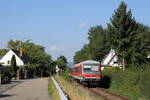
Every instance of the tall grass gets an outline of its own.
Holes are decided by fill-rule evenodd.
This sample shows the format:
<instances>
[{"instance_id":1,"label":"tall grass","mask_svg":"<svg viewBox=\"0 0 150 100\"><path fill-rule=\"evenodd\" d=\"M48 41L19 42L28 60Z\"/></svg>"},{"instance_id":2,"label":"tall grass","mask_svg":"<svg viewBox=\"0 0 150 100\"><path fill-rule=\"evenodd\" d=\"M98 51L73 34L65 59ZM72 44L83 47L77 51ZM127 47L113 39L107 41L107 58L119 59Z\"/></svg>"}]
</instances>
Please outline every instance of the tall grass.
<instances>
[{"instance_id":1,"label":"tall grass","mask_svg":"<svg viewBox=\"0 0 150 100\"><path fill-rule=\"evenodd\" d=\"M132 99L135 100L149 100L150 98L150 66L146 65L144 65L139 68L131 66L133 67L129 69L129 67L125 72L119 71L113 72L109 71L105 72L104 73L105 76L109 76L111 80L110 87L109 89L112 91L113 91L122 95L127 96Z\"/></svg>"},{"instance_id":2,"label":"tall grass","mask_svg":"<svg viewBox=\"0 0 150 100\"><path fill-rule=\"evenodd\" d=\"M72 82L70 79L70 76L68 74L70 73L67 72L65 73L64 73L60 75L55 75L55 79L56 79L58 83L66 94L67 94L69 99L72 100L99 100L99 98L93 94L92 94L88 91L87 90L77 86L73 83Z\"/></svg>"},{"instance_id":3,"label":"tall grass","mask_svg":"<svg viewBox=\"0 0 150 100\"><path fill-rule=\"evenodd\" d=\"M48 91L49 94L52 100L60 100L60 97L54 83L53 82L51 78L49 78Z\"/></svg>"}]
</instances>

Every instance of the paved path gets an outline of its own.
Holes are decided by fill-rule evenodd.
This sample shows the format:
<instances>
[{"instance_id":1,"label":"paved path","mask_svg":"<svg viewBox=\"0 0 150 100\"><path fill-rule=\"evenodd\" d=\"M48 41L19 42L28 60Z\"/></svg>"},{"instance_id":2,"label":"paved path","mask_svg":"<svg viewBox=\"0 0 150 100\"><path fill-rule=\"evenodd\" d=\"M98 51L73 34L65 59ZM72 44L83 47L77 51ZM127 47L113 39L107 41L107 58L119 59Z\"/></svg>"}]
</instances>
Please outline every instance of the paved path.
<instances>
[{"instance_id":1,"label":"paved path","mask_svg":"<svg viewBox=\"0 0 150 100\"><path fill-rule=\"evenodd\" d=\"M0 94L1 94L7 91L8 90L9 90L16 86L24 81L25 80L13 80L8 84L0 84Z\"/></svg>"},{"instance_id":2,"label":"paved path","mask_svg":"<svg viewBox=\"0 0 150 100\"><path fill-rule=\"evenodd\" d=\"M21 83L15 87L9 90L8 90L1 95L0 96L0 100L50 100L48 93L48 78L36 78L38 79L23 80L25 81Z\"/></svg>"}]
</instances>

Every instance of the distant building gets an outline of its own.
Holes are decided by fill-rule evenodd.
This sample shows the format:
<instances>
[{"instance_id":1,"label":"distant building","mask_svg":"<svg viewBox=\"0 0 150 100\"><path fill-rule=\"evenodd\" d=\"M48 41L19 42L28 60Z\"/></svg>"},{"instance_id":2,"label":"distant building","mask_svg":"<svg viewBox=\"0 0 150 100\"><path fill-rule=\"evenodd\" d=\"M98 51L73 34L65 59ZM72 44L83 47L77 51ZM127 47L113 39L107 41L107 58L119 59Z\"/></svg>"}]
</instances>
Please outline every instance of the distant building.
<instances>
[{"instance_id":1,"label":"distant building","mask_svg":"<svg viewBox=\"0 0 150 100\"><path fill-rule=\"evenodd\" d=\"M4 55L2 56L1 54L0 63L4 66L10 66L11 62L12 56L15 55L16 61L17 66L22 66L29 63L30 62L29 57L24 54L23 53L22 48L19 52L19 50L10 50Z\"/></svg>"},{"instance_id":2,"label":"distant building","mask_svg":"<svg viewBox=\"0 0 150 100\"><path fill-rule=\"evenodd\" d=\"M59 70L58 65L56 65L56 72L58 73L60 69Z\"/></svg>"}]
</instances>

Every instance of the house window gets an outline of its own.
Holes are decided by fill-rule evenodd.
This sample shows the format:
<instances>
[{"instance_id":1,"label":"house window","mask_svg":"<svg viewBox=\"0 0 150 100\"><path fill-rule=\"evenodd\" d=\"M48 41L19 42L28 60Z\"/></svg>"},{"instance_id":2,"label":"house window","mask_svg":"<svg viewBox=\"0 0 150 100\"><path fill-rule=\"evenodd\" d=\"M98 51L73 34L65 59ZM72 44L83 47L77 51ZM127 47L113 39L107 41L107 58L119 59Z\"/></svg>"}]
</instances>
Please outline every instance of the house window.
<instances>
[{"instance_id":1,"label":"house window","mask_svg":"<svg viewBox=\"0 0 150 100\"><path fill-rule=\"evenodd\" d=\"M114 64L117 64L119 62L115 61Z\"/></svg>"},{"instance_id":2,"label":"house window","mask_svg":"<svg viewBox=\"0 0 150 100\"><path fill-rule=\"evenodd\" d=\"M10 61L8 59L7 64L10 64Z\"/></svg>"}]
</instances>

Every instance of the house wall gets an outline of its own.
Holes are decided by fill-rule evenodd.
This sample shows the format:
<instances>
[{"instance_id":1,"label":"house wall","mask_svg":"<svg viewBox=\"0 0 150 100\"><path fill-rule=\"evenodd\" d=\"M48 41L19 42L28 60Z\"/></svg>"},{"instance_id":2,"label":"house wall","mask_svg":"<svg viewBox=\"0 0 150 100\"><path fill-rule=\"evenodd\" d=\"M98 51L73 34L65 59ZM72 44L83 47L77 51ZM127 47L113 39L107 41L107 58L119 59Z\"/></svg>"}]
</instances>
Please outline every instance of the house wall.
<instances>
[{"instance_id":1,"label":"house wall","mask_svg":"<svg viewBox=\"0 0 150 100\"><path fill-rule=\"evenodd\" d=\"M118 66L120 64L116 63L117 61L117 56L115 56L112 61L111 61L109 65L114 66Z\"/></svg>"},{"instance_id":2,"label":"house wall","mask_svg":"<svg viewBox=\"0 0 150 100\"><path fill-rule=\"evenodd\" d=\"M116 57L115 52L112 48L109 53L102 62L101 64L104 65L114 66L118 66L118 64L114 62L117 62L117 55Z\"/></svg>"},{"instance_id":3,"label":"house wall","mask_svg":"<svg viewBox=\"0 0 150 100\"><path fill-rule=\"evenodd\" d=\"M16 61L17 66L21 66L25 64L23 62L11 49L10 51L6 53L6 54L0 61L1 64L2 62L2 65L9 66L11 63L12 56L15 55ZM10 63L8 65L8 60Z\"/></svg>"}]
</instances>

